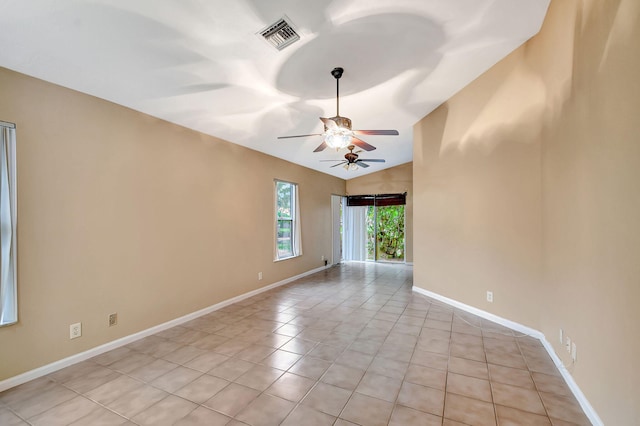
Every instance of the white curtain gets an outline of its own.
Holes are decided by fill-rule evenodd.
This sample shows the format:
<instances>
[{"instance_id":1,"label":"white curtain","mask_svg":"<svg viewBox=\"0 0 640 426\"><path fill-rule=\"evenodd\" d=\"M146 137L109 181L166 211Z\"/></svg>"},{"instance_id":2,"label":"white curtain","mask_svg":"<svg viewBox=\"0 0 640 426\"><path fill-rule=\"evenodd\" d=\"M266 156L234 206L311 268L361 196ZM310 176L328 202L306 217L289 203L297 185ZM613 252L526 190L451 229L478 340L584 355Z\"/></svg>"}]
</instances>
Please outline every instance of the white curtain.
<instances>
[{"instance_id":1,"label":"white curtain","mask_svg":"<svg viewBox=\"0 0 640 426\"><path fill-rule=\"evenodd\" d=\"M366 243L367 239L366 219L368 206L345 206L343 209L343 222L344 226L343 231L343 258L346 260L357 260L364 261L367 257Z\"/></svg>"},{"instance_id":2,"label":"white curtain","mask_svg":"<svg viewBox=\"0 0 640 426\"><path fill-rule=\"evenodd\" d=\"M6 325L17 321L16 274L16 197L15 190L16 186L15 157L15 129L4 125L0 125L0 246L0 325Z\"/></svg>"},{"instance_id":3,"label":"white curtain","mask_svg":"<svg viewBox=\"0 0 640 426\"><path fill-rule=\"evenodd\" d=\"M341 215L342 197L338 195L331 195L332 221L332 247L331 264L339 264L342 260L342 249L341 226Z\"/></svg>"}]
</instances>

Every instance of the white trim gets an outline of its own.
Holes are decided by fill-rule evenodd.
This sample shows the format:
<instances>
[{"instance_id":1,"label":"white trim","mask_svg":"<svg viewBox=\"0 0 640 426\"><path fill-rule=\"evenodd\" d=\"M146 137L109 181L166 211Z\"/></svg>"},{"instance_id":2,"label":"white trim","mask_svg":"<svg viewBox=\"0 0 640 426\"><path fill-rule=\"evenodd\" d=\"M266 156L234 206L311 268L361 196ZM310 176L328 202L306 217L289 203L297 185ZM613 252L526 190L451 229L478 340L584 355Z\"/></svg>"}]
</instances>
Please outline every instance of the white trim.
<instances>
[{"instance_id":1,"label":"white trim","mask_svg":"<svg viewBox=\"0 0 640 426\"><path fill-rule=\"evenodd\" d=\"M300 207L299 198L299 185L296 183L278 179L274 179L274 262L285 260L301 256L303 256L301 232ZM291 219L278 219L278 185L279 183L291 185L292 189L291 197L293 202L291 208L293 211L291 214ZM280 257L278 246L278 222L281 220L290 220L292 226L291 233L292 254L289 256Z\"/></svg>"},{"instance_id":2,"label":"white trim","mask_svg":"<svg viewBox=\"0 0 640 426\"><path fill-rule=\"evenodd\" d=\"M17 145L15 124L0 121L2 143L3 147L1 154L4 172L7 179L5 183L8 194L3 194L4 201L8 203L8 217L3 218L9 221L10 235L9 247L3 260L8 271L3 271L3 279L8 281L0 284L2 294L0 302L3 306L0 310L0 327L15 325L19 320L18 302L17 233L17 166L16 153Z\"/></svg>"},{"instance_id":3,"label":"white trim","mask_svg":"<svg viewBox=\"0 0 640 426\"><path fill-rule=\"evenodd\" d=\"M512 321L488 312L438 294L414 285L411 289L415 292L434 299L454 307L473 314L511 329L538 339L552 359L559 371L588 418L596 426L604 426L604 424L571 375L551 346L542 332Z\"/></svg>"},{"instance_id":4,"label":"white trim","mask_svg":"<svg viewBox=\"0 0 640 426\"><path fill-rule=\"evenodd\" d=\"M414 285L412 290L423 295L427 296L452 306L499 324L524 334L526 334L538 339L543 339L544 335L539 331L506 319L474 307L432 292L418 287Z\"/></svg>"},{"instance_id":5,"label":"white trim","mask_svg":"<svg viewBox=\"0 0 640 426\"><path fill-rule=\"evenodd\" d=\"M592 423L593 425L600 426L604 426L603 422L600 418L595 410L577 384L570 373L559 358L550 344L543 335L543 336L540 340L557 367L562 376L584 411L586 415Z\"/></svg>"},{"instance_id":6,"label":"white trim","mask_svg":"<svg viewBox=\"0 0 640 426\"><path fill-rule=\"evenodd\" d=\"M342 238L341 219L342 201L343 197L339 195L331 194L331 230L332 240L330 262L338 264L342 259L342 249L341 244ZM325 256L325 260L330 257Z\"/></svg>"},{"instance_id":7,"label":"white trim","mask_svg":"<svg viewBox=\"0 0 640 426\"><path fill-rule=\"evenodd\" d=\"M300 257L302 256L300 255L294 255L292 256L275 259L273 261L274 263L288 260L293 259Z\"/></svg>"},{"instance_id":8,"label":"white trim","mask_svg":"<svg viewBox=\"0 0 640 426\"><path fill-rule=\"evenodd\" d=\"M158 325L90 349L85 351L37 368L7 379L0 381L0 392L1 392L75 364L146 337L187 322L206 314L213 312L232 304L289 283L296 280L321 271L333 265L328 265L317 268L249 292L245 293L183 316Z\"/></svg>"}]
</instances>

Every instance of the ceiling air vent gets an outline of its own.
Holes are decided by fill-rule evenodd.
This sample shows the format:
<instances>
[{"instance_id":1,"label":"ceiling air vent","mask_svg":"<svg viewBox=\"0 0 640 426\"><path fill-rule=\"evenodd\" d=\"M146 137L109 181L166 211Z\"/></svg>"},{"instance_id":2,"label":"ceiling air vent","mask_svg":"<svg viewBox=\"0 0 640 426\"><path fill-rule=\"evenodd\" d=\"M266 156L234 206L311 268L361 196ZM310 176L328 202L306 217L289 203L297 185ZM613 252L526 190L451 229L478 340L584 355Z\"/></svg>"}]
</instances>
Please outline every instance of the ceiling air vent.
<instances>
[{"instance_id":1,"label":"ceiling air vent","mask_svg":"<svg viewBox=\"0 0 640 426\"><path fill-rule=\"evenodd\" d=\"M276 22L268 26L258 33L268 42L277 49L281 50L300 39L300 37L291 24L288 18L285 16Z\"/></svg>"}]
</instances>

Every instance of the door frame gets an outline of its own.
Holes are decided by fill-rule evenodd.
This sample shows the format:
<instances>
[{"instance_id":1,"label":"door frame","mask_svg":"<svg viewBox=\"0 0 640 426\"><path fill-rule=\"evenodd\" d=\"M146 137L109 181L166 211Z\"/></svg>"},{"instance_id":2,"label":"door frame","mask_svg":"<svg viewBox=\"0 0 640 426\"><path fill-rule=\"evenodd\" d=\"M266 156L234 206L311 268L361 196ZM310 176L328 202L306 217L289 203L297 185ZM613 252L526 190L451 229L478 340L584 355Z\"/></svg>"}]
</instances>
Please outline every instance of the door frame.
<instances>
[{"instance_id":1,"label":"door frame","mask_svg":"<svg viewBox=\"0 0 640 426\"><path fill-rule=\"evenodd\" d=\"M331 195L332 229L332 251L330 261L331 265L339 264L342 260L342 229L341 225L342 219L342 214L343 196L334 194Z\"/></svg>"}]
</instances>

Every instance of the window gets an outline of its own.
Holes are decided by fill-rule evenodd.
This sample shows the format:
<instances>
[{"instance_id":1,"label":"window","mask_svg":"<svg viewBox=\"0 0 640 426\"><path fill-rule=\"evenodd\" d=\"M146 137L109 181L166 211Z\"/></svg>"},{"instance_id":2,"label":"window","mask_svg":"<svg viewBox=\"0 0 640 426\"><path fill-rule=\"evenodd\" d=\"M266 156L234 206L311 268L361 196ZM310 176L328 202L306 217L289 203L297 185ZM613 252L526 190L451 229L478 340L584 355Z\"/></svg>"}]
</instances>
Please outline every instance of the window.
<instances>
[{"instance_id":1,"label":"window","mask_svg":"<svg viewBox=\"0 0 640 426\"><path fill-rule=\"evenodd\" d=\"M0 238L1 242L0 251L0 326L7 325L17 322L17 312L16 245L17 241L16 234L16 199L16 169L15 124L0 122Z\"/></svg>"},{"instance_id":2,"label":"window","mask_svg":"<svg viewBox=\"0 0 640 426\"><path fill-rule=\"evenodd\" d=\"M297 184L275 180L275 187L276 227L275 238L276 243L275 252L275 259L278 260L289 258L301 255L301 249L299 215L298 188Z\"/></svg>"}]
</instances>

